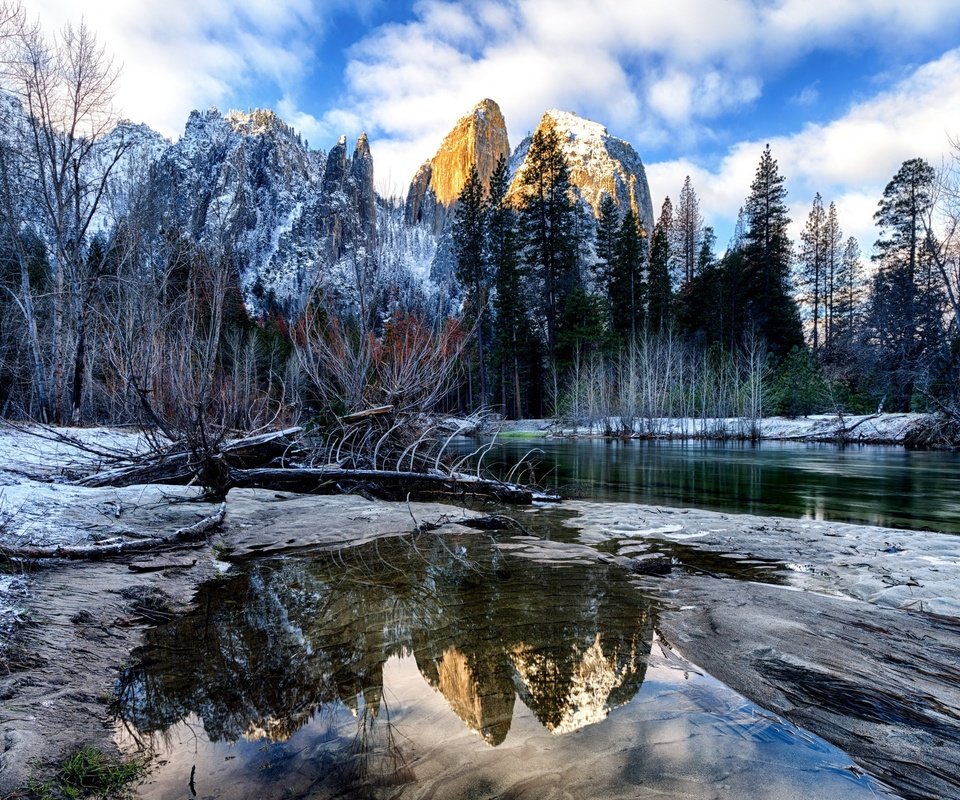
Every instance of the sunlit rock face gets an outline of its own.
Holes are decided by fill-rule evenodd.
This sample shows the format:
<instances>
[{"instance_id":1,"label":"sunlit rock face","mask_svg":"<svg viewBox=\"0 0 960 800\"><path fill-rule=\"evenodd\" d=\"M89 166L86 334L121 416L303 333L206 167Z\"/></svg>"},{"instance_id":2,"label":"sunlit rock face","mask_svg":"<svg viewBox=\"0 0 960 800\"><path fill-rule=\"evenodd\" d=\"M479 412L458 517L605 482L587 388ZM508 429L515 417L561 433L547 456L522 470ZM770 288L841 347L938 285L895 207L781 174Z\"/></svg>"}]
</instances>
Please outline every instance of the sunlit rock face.
<instances>
[{"instance_id":1,"label":"sunlit rock face","mask_svg":"<svg viewBox=\"0 0 960 800\"><path fill-rule=\"evenodd\" d=\"M476 164L481 183L486 187L499 159L509 157L510 151L505 121L499 107L493 100L485 99L473 108L471 112L460 119L444 139L436 154L421 166L411 183L406 203L407 223L425 223L430 225L435 233L440 233L448 219L448 212L457 199L466 182L471 166Z\"/></svg>"},{"instance_id":2,"label":"sunlit rock face","mask_svg":"<svg viewBox=\"0 0 960 800\"><path fill-rule=\"evenodd\" d=\"M642 682L646 667L645 659L638 658L635 647L624 648L620 641L605 654L602 634L598 632L592 644L585 649L575 648L560 661L524 643L516 646L511 655L516 672L521 699L535 714L547 730L556 735L569 733L605 719L611 709L629 700ZM618 691L630 686L630 692Z\"/></svg>"},{"instance_id":3,"label":"sunlit rock face","mask_svg":"<svg viewBox=\"0 0 960 800\"><path fill-rule=\"evenodd\" d=\"M470 664L468 657L456 648L451 647L445 650L442 658L436 668L436 680L439 690L444 696L455 714L489 744L495 746L504 741L510 728L515 700L515 693L509 677L494 659L487 659L486 663Z\"/></svg>"},{"instance_id":4,"label":"sunlit rock face","mask_svg":"<svg viewBox=\"0 0 960 800\"><path fill-rule=\"evenodd\" d=\"M552 125L560 135L571 181L578 198L596 215L604 194L610 194L620 209L631 208L637 215L646 231L651 231L654 222L651 198L644 167L640 157L630 143L611 135L603 125L560 110L547 110L541 119L537 131ZM522 201L522 178L527 167L526 158L535 132L523 140L514 152L511 161L512 182L509 195L515 204Z\"/></svg>"}]
</instances>

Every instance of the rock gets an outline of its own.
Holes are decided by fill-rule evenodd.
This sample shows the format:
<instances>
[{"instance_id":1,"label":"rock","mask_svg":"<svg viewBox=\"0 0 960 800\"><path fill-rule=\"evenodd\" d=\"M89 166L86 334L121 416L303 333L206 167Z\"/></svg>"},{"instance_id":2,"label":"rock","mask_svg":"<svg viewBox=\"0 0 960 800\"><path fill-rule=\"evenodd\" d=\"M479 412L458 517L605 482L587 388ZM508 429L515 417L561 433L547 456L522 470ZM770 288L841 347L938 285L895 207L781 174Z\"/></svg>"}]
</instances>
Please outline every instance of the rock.
<instances>
[{"instance_id":1,"label":"rock","mask_svg":"<svg viewBox=\"0 0 960 800\"><path fill-rule=\"evenodd\" d=\"M484 99L456 123L444 139L434 157L422 166L412 180L406 202L407 223L428 223L438 235L449 221L449 214L467 180L471 166L476 164L481 183L486 187L499 159L509 157L510 151L505 121L499 107L493 100Z\"/></svg>"},{"instance_id":2,"label":"rock","mask_svg":"<svg viewBox=\"0 0 960 800\"><path fill-rule=\"evenodd\" d=\"M571 181L581 201L597 216L603 195L608 193L621 209L630 208L636 213L646 231L653 231L654 220L651 197L643 163L630 143L611 135L604 126L571 113L551 109L543 115L537 129L553 124L561 135ZM514 176L508 196L516 203L521 197L520 180L525 168L525 159L534 134L530 134L516 149L511 159L511 172Z\"/></svg>"}]
</instances>

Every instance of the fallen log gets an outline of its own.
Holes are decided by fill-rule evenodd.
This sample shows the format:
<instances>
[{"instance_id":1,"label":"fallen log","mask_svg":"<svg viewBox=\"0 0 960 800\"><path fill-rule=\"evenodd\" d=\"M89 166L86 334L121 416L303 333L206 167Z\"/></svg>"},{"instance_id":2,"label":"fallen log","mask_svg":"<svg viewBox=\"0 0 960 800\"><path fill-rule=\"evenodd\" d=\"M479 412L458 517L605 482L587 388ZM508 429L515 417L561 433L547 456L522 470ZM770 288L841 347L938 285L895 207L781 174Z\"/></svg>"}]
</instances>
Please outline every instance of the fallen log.
<instances>
[{"instance_id":1,"label":"fallen log","mask_svg":"<svg viewBox=\"0 0 960 800\"><path fill-rule=\"evenodd\" d=\"M131 463L91 475L76 481L76 485L93 488L118 487L146 484L187 484L196 477L203 467L203 457L187 449L177 449L147 455ZM228 468L246 469L264 466L287 456L297 444L292 437L301 432L303 428L296 427L228 442L209 457L214 460L226 464Z\"/></svg>"},{"instance_id":2,"label":"fallen log","mask_svg":"<svg viewBox=\"0 0 960 800\"><path fill-rule=\"evenodd\" d=\"M216 513L199 521L195 524L178 529L169 537L154 537L131 540L112 540L107 544L35 546L0 546L0 556L5 559L42 559L59 558L77 560L83 559L92 560L154 550L166 546L194 542L223 523L226 512L226 503L221 503Z\"/></svg>"},{"instance_id":3,"label":"fallen log","mask_svg":"<svg viewBox=\"0 0 960 800\"><path fill-rule=\"evenodd\" d=\"M536 501L559 502L560 496L540 492L524 486L454 473L412 472L366 469L354 470L333 466L305 468L261 468L246 470L230 470L231 485L241 488L257 488L313 494L330 494L361 489L381 499L402 500L410 496L476 497L518 504L529 504Z\"/></svg>"}]
</instances>

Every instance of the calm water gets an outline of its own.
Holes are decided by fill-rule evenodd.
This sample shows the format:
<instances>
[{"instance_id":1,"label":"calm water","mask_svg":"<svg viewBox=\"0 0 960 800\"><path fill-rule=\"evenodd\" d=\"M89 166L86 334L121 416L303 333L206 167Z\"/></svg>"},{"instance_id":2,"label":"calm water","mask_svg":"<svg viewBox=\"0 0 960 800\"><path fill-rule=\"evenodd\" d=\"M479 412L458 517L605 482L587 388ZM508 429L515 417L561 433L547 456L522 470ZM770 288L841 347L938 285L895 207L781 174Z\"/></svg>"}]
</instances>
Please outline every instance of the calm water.
<instances>
[{"instance_id":1,"label":"calm water","mask_svg":"<svg viewBox=\"0 0 960 800\"><path fill-rule=\"evenodd\" d=\"M202 587L193 612L149 631L117 685L118 738L125 747L144 747L154 754L153 769L136 791L143 798L567 798L852 798L886 796L884 788L858 771L842 751L755 705L700 670L662 642L657 632L657 609L625 570L588 560L576 542L500 534L399 537L341 550L240 563L235 574Z\"/></svg>"},{"instance_id":2,"label":"calm water","mask_svg":"<svg viewBox=\"0 0 960 800\"><path fill-rule=\"evenodd\" d=\"M841 448L834 445L765 442L755 446L748 443L673 442L503 439L484 457L482 466L503 474L506 465L515 465L533 448L534 469L516 477L529 479L569 496L708 509L727 512L860 522L877 525L960 533L960 454L909 451L896 447L860 446ZM464 453L477 444L459 444Z\"/></svg>"}]
</instances>

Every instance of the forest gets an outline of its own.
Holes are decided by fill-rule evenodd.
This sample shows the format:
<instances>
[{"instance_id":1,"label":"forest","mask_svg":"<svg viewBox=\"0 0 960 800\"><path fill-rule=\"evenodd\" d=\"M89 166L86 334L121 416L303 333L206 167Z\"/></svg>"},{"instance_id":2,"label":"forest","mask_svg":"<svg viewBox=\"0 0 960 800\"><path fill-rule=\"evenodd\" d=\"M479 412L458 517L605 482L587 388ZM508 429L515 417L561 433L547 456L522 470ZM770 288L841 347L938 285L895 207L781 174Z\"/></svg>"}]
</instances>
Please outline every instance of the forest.
<instances>
[{"instance_id":1,"label":"forest","mask_svg":"<svg viewBox=\"0 0 960 800\"><path fill-rule=\"evenodd\" d=\"M584 421L615 420L622 431L633 431L636 420L670 417L748 417L826 412L929 411L960 423L957 226L960 221L959 145L949 142L951 159L938 169L918 158L903 162L877 202L875 252L864 258L854 237L844 239L836 206L816 194L797 243L790 239L786 181L769 146L762 151L731 242L719 248L689 177L673 203L667 197L652 231L644 229L635 210L618 208L608 195L596 215L575 199L558 132L547 128L534 135L519 192L503 159L487 186L472 171L453 209L447 242L456 278L455 301L443 308L403 293L395 282L393 243L420 235L381 223L381 243L353 259L354 301L345 304L314 275L296 305L265 302L253 312L240 283L242 253L230 235L199 238L150 202L150 170L126 171L122 183L114 180L129 143L109 136L118 120L111 107L120 73L106 51L83 24L48 38L17 3L0 4L2 134L0 138L0 416L62 424L140 424L173 438L186 429L246 432L310 421L317 424L378 407L416 413L436 410L465 416L484 408L509 418L560 417ZM376 198L378 220L397 217L396 201Z\"/></svg>"}]
</instances>

